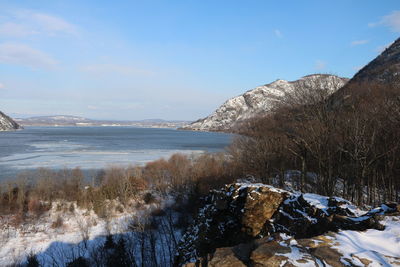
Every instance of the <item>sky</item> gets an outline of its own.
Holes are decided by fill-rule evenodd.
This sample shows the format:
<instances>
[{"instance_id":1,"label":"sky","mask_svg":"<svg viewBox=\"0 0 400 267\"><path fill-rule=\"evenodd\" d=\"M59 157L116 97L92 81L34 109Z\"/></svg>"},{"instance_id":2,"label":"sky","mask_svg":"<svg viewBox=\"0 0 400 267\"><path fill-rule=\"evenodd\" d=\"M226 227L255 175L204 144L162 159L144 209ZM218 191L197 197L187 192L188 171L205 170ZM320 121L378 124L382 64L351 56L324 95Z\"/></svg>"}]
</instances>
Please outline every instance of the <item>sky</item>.
<instances>
[{"instance_id":1,"label":"sky","mask_svg":"<svg viewBox=\"0 0 400 267\"><path fill-rule=\"evenodd\" d=\"M191 0L138 1L72 0L0 0L0 110L15 117L22 117L46 115L74 115L97 119L134 120L158 118L169 120L195 120L209 114L226 100L262 84L270 83L277 79L294 80L311 73L328 73L350 78L362 67L400 36L400 4L398 0L381 0L293 1Z\"/></svg>"}]
</instances>

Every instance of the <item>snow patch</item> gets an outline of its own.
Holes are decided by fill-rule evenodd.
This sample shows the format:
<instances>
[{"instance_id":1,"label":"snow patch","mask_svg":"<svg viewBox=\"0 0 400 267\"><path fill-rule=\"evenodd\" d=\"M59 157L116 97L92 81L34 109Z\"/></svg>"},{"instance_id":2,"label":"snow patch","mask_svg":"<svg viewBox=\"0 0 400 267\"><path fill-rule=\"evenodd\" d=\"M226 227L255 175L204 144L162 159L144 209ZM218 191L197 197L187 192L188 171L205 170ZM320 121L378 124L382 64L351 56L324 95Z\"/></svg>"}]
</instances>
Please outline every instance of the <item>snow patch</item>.
<instances>
[{"instance_id":1,"label":"snow patch","mask_svg":"<svg viewBox=\"0 0 400 267\"><path fill-rule=\"evenodd\" d=\"M345 230L347 231L342 231L335 235L335 248L344 255L343 258L347 259L355 264L359 264L357 257L358 258L367 259L372 262L369 266L393 266L394 258L400 258L400 216L386 216L384 220L380 222L385 226L385 231L379 231L374 229L370 229L365 232Z\"/></svg>"}]
</instances>

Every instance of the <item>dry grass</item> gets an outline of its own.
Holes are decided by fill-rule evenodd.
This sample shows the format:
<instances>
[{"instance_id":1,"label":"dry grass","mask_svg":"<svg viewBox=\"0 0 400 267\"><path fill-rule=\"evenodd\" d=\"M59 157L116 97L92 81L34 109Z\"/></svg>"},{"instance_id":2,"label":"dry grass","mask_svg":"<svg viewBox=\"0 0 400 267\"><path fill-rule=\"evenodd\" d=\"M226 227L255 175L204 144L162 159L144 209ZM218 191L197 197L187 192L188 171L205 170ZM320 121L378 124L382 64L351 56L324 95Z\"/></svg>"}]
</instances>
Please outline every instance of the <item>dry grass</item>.
<instances>
[{"instance_id":1,"label":"dry grass","mask_svg":"<svg viewBox=\"0 0 400 267\"><path fill-rule=\"evenodd\" d=\"M183 195L190 195L195 199L199 198L211 189L220 187L226 183L232 182L237 176L236 168L222 154L218 155L204 154L194 159L182 154L176 154L167 160L163 159L148 163L143 167L132 167L126 168L112 167L100 172L91 183L85 182L83 173L79 168L73 169L65 169L57 171L41 168L31 173L25 173L23 178L7 182L0 185L0 214L18 214L15 223L21 223L26 214L38 217L48 210L54 201L63 201L74 202L80 207L94 210L100 217L107 216L107 207L106 202L110 200L117 200L122 206L116 207L120 213L124 211L123 207L128 205L132 199L142 199L147 205L157 201L155 196L172 193L176 196ZM58 208L65 212L74 212L75 206L72 205Z\"/></svg>"}]
</instances>

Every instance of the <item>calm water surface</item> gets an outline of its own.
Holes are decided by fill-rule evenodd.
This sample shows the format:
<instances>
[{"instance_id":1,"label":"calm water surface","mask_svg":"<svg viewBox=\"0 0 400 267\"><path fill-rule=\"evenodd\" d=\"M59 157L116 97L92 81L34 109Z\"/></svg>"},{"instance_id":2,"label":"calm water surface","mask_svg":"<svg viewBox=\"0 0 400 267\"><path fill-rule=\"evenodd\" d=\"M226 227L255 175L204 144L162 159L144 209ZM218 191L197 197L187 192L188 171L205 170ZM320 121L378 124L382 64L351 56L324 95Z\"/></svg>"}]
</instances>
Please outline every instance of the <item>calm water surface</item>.
<instances>
[{"instance_id":1,"label":"calm water surface","mask_svg":"<svg viewBox=\"0 0 400 267\"><path fill-rule=\"evenodd\" d=\"M230 144L233 135L218 133L182 131L170 129L122 127L28 127L24 130L13 132L0 132L0 179L10 178L22 171L45 167L54 169L80 167L87 170L95 170L114 165L123 166L143 163L163 157L167 157L176 152L190 154L194 153L223 151L226 146Z\"/></svg>"}]
</instances>

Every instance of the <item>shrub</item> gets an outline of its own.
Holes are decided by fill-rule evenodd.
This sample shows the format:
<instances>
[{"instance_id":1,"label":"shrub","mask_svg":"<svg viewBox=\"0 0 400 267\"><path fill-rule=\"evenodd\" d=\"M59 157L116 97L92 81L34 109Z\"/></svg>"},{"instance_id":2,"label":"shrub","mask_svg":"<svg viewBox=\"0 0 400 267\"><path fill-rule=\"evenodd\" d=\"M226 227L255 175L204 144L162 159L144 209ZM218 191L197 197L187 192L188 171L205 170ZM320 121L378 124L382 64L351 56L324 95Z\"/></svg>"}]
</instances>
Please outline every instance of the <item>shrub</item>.
<instances>
[{"instance_id":1,"label":"shrub","mask_svg":"<svg viewBox=\"0 0 400 267\"><path fill-rule=\"evenodd\" d=\"M163 209L159 208L157 208L153 210L152 211L150 215L153 216L157 217L164 216L166 213Z\"/></svg>"},{"instance_id":2,"label":"shrub","mask_svg":"<svg viewBox=\"0 0 400 267\"><path fill-rule=\"evenodd\" d=\"M143 197L144 202L147 204L151 204L155 202L156 200L156 198L151 194L153 193L147 192Z\"/></svg>"},{"instance_id":3,"label":"shrub","mask_svg":"<svg viewBox=\"0 0 400 267\"><path fill-rule=\"evenodd\" d=\"M68 263L67 264L66 266L69 267L90 267L90 265L88 261L88 260L80 256L81 257L79 257Z\"/></svg>"},{"instance_id":4,"label":"shrub","mask_svg":"<svg viewBox=\"0 0 400 267\"><path fill-rule=\"evenodd\" d=\"M44 209L43 208L41 201L37 198L35 197L28 199L28 206L27 204L28 212L37 217L38 217L42 214Z\"/></svg>"},{"instance_id":5,"label":"shrub","mask_svg":"<svg viewBox=\"0 0 400 267\"><path fill-rule=\"evenodd\" d=\"M59 228L63 226L63 220L61 216L59 215L58 215L56 220L52 223L51 227L54 228Z\"/></svg>"},{"instance_id":6,"label":"shrub","mask_svg":"<svg viewBox=\"0 0 400 267\"><path fill-rule=\"evenodd\" d=\"M11 224L15 227L17 227L21 225L25 220L25 214L22 212L18 212L12 217Z\"/></svg>"},{"instance_id":7,"label":"shrub","mask_svg":"<svg viewBox=\"0 0 400 267\"><path fill-rule=\"evenodd\" d=\"M116 211L120 212L118 213L123 213L124 211L124 207L120 204L118 205L117 205L115 209L116 209Z\"/></svg>"},{"instance_id":8,"label":"shrub","mask_svg":"<svg viewBox=\"0 0 400 267\"><path fill-rule=\"evenodd\" d=\"M39 267L40 265L36 255L32 252L30 252L27 257L27 262L26 266L29 267Z\"/></svg>"},{"instance_id":9,"label":"shrub","mask_svg":"<svg viewBox=\"0 0 400 267\"><path fill-rule=\"evenodd\" d=\"M69 212L73 213L75 210L75 206L72 202L69 207Z\"/></svg>"}]
</instances>

